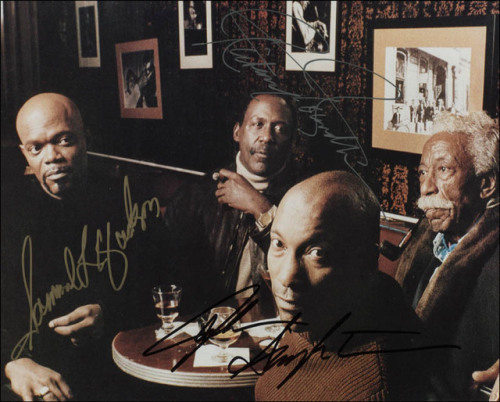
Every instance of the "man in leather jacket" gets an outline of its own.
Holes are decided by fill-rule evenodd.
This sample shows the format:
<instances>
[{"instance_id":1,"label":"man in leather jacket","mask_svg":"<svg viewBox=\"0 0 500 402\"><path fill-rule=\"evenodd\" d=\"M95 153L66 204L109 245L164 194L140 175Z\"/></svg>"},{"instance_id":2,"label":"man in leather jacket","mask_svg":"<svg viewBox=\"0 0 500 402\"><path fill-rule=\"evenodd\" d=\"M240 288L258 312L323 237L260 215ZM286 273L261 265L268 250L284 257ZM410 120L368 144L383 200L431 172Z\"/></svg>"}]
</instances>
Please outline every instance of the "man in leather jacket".
<instances>
[{"instance_id":1,"label":"man in leather jacket","mask_svg":"<svg viewBox=\"0 0 500 402\"><path fill-rule=\"evenodd\" d=\"M238 291L240 297L249 297L253 290L240 291L246 287L260 282L260 271L264 269L265 255L269 242L269 231L277 205L284 194L295 182L291 166L287 163L296 125L296 118L293 106L284 98L272 95L259 95L249 101L244 112L233 128L233 138L239 145L239 151L233 163L211 175L207 175L197 182L183 186L173 197L166 208L165 223L168 233L167 250L169 258L164 271L165 280L174 282L184 288L180 306L182 312L200 313L206 308ZM270 295L261 287L258 295L261 305L272 303Z\"/></svg>"}]
</instances>

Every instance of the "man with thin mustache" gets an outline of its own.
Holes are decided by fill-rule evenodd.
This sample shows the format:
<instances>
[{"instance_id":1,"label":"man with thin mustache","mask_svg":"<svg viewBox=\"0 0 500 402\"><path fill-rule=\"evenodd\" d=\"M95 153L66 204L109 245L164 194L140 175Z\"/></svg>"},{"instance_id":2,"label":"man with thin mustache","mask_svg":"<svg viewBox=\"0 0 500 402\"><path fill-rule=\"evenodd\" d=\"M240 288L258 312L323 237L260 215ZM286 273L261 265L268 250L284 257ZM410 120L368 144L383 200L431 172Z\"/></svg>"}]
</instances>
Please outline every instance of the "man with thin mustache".
<instances>
[{"instance_id":1,"label":"man with thin mustache","mask_svg":"<svg viewBox=\"0 0 500 402\"><path fill-rule=\"evenodd\" d=\"M113 252L110 263L118 283L124 277L126 282L119 292L112 288L107 270L96 262L99 257L101 264L107 257L106 235L110 234L109 247L118 249L114 232L126 228L123 194L123 181L117 183L100 170L96 172L87 167L87 143L81 114L75 103L63 94L41 93L27 100L18 113L16 124L21 150L33 174L12 178L8 185L2 183L1 302L2 362L2 400L24 399L65 400L73 398L87 400L109 400L108 392L117 381L109 350L114 332L135 315L145 315L143 310L135 314L136 305L150 306L149 286L143 285L149 278L145 269L138 275L132 248L138 247L139 232L124 252L127 259ZM154 255L148 254L148 268L154 264ZM113 382L109 381L109 375L113 375Z\"/></svg>"},{"instance_id":2,"label":"man with thin mustache","mask_svg":"<svg viewBox=\"0 0 500 402\"><path fill-rule=\"evenodd\" d=\"M249 98L243 106L233 129L233 140L237 143L239 150L233 161L225 168L219 169L212 175L207 175L200 180L182 187L172 199L166 209L165 222L169 236L166 246L169 257L164 272L168 280L177 282L184 290L180 308L187 312L199 312L224 297L261 281L258 269L264 262L270 226L274 216L275 207L285 192L295 181L295 174L289 159L291 147L296 127L296 117L293 105L283 97L265 94ZM273 304L269 294L266 302L261 288L259 305ZM239 297L249 297L251 290L239 293Z\"/></svg>"},{"instance_id":3,"label":"man with thin mustache","mask_svg":"<svg viewBox=\"0 0 500 402\"><path fill-rule=\"evenodd\" d=\"M437 351L433 359L429 360L429 370L432 375L432 386L427 392L427 397L432 400L448 399L478 399L481 383L495 383L491 398L498 401L499 282L498 169L498 120L493 120L483 112L474 112L467 116L443 115L434 124L435 133L424 146L419 168L420 192L418 207L424 211L426 218L416 230L414 237L402 256L398 268L396 278L419 316L439 341L460 346L460 350Z\"/></svg>"}]
</instances>

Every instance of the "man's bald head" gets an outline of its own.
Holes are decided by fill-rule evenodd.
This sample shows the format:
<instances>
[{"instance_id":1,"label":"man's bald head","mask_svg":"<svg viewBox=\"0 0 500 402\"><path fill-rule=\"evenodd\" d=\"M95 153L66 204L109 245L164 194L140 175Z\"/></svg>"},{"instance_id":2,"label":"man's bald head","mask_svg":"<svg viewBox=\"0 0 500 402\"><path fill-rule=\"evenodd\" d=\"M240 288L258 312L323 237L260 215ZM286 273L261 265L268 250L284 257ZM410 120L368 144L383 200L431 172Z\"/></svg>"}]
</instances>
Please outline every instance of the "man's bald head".
<instances>
[{"instance_id":1,"label":"man's bald head","mask_svg":"<svg viewBox=\"0 0 500 402\"><path fill-rule=\"evenodd\" d=\"M77 107L72 100L63 95L54 93L43 93L30 98L19 110L16 121L16 127L21 143L20 147L30 166L44 190L51 196L60 200L73 191L85 178L87 171L86 143L81 115Z\"/></svg>"},{"instance_id":2,"label":"man's bald head","mask_svg":"<svg viewBox=\"0 0 500 402\"><path fill-rule=\"evenodd\" d=\"M330 171L318 174L296 185L286 194L282 202L300 202L309 212L310 216L318 217L325 225L330 225L330 230L342 230L344 236L353 240L361 247L364 242L369 243L369 248L373 248L372 245L379 242L380 206L374 194L361 179L350 173L342 171ZM338 227L343 222L348 226ZM288 197L295 200L287 201Z\"/></svg>"},{"instance_id":3,"label":"man's bald head","mask_svg":"<svg viewBox=\"0 0 500 402\"><path fill-rule=\"evenodd\" d=\"M53 93L42 93L32 97L22 106L17 115L16 124L16 128L22 142L22 136L30 127L30 122L34 119L38 119L42 115L46 118L54 114L71 122L76 130L83 132L83 124L79 109L71 99L61 94Z\"/></svg>"},{"instance_id":4,"label":"man's bald head","mask_svg":"<svg viewBox=\"0 0 500 402\"><path fill-rule=\"evenodd\" d=\"M379 230L379 209L377 200L361 179L349 173L343 172L326 172L312 177L298 184L290 189L280 203L271 230L271 243L268 255L268 266L271 278L273 293L282 318L289 320L299 312L303 314L304 319L313 322L321 322L321 316L334 308L346 297L345 289L365 280L369 274L377 269Z\"/></svg>"}]
</instances>

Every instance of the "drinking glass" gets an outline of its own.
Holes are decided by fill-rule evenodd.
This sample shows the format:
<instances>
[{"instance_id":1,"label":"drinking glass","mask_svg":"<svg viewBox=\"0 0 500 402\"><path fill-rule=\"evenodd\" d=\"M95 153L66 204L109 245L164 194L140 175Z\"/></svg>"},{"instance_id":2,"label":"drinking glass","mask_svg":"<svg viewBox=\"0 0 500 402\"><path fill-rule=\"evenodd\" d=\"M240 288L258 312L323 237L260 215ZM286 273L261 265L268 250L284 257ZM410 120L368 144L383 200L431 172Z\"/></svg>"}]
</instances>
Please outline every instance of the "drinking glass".
<instances>
[{"instance_id":1,"label":"drinking glass","mask_svg":"<svg viewBox=\"0 0 500 402\"><path fill-rule=\"evenodd\" d=\"M216 307L211 309L208 321L212 323L212 328L216 329L227 326L227 330L223 332L220 332L210 338L210 341L216 345L219 346L220 350L219 354L215 357L217 361L224 362L228 362L229 356L226 351L229 346L235 342L239 338L241 331L236 330L240 328L240 324L239 320L235 320L228 318L235 314L236 310L231 307ZM226 325L230 323L230 326Z\"/></svg>"},{"instance_id":2,"label":"drinking glass","mask_svg":"<svg viewBox=\"0 0 500 402\"><path fill-rule=\"evenodd\" d=\"M162 338L171 332L174 328L173 322L178 315L178 307L182 293L182 289L178 286L174 284L154 287L152 293L157 316L162 320L162 325L159 329L155 330L156 336L158 338Z\"/></svg>"}]
</instances>

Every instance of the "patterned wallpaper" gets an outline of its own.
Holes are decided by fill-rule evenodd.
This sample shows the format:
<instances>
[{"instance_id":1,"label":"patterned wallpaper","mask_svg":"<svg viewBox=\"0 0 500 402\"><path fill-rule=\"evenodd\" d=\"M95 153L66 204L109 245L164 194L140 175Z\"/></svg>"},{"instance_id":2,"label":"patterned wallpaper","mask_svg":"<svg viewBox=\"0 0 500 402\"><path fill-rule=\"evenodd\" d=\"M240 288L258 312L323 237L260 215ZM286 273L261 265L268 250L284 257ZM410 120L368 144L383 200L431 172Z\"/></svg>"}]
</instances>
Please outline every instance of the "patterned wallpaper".
<instances>
[{"instance_id":1,"label":"patterned wallpaper","mask_svg":"<svg viewBox=\"0 0 500 402\"><path fill-rule=\"evenodd\" d=\"M369 73L353 66L368 68L371 62L369 45L372 33L372 21L377 20L407 20L421 19L448 17L482 16L499 13L499 1L340 1L338 5L339 21L337 44L339 48L338 58L347 64L337 64L335 73L313 73L314 79L329 95L343 98L338 104L338 116L330 116L329 126L344 133L347 125L339 120L339 116L344 117L348 125L357 136L368 158L368 165L364 167L355 163L364 159L358 151L349 154L349 164L358 172L377 194L383 210L404 215L415 215L419 191L416 170L420 156L397 152L371 149L371 99L348 99L347 96L371 96L371 83ZM223 17L232 9L256 9L245 14L255 25L243 19L238 26L228 24L228 37L241 38L240 29L250 37L261 35L260 29L270 36L285 40L285 17L269 11L287 12L285 2L265 1L242 1L234 2L222 1L216 2L215 25L219 26ZM307 168L319 170L329 168L347 168L343 158L336 153L335 147L324 138L302 138L295 150L296 158ZM301 73L285 71L285 54L271 44L268 51L275 63L276 82L281 89L305 95L314 95ZM228 97L237 93L244 94L256 87L262 87L262 80L254 74L247 74L244 79L225 80L224 95ZM260 53L264 52L266 43L256 42ZM217 47L219 57L224 47ZM246 43L242 42L239 47L246 47ZM302 118L301 125L308 124ZM224 66L217 66L222 70Z\"/></svg>"},{"instance_id":2,"label":"patterned wallpaper","mask_svg":"<svg viewBox=\"0 0 500 402\"><path fill-rule=\"evenodd\" d=\"M323 135L299 137L294 150L295 159L309 172L327 169L354 169L376 193L385 211L414 216L419 192L416 171L420 156L406 153L371 148L371 98L371 75L362 69L371 66L370 46L374 23L386 21L407 21L410 28L413 21L464 18L499 14L499 1L338 1L337 54L341 63L337 63L335 72L316 72L310 74L317 88L312 88L301 72L285 71L285 54L278 44L269 40L252 42L256 50L266 56L259 59L244 49L249 47L247 41L239 41L244 34L247 38L267 36L285 41L285 21L286 1L213 1L214 68L210 70L179 70L177 1L99 2L99 13L102 60L101 69L80 69L77 62L74 21L74 2L51 2L39 2L42 90L60 91L74 98L83 110L87 123L95 134L93 150L199 170L207 170L230 158L235 148L230 133L234 121L230 114L238 100L258 88L269 88L269 84L251 67L228 57L227 48L238 49L253 62L266 62L274 85L282 91L297 93L303 97L316 96L319 88L329 96L337 96L336 109L326 107L321 121L336 136L349 134L356 137L361 148L347 149L345 143L335 144ZM164 119L160 121L119 119L114 44L157 37L159 42ZM301 128L308 133L315 126L308 113L300 113L299 118ZM227 14L237 9L243 15L230 23ZM225 63L223 56L230 65L237 65L241 72L232 71ZM306 99L300 106L308 105Z\"/></svg>"}]
</instances>

